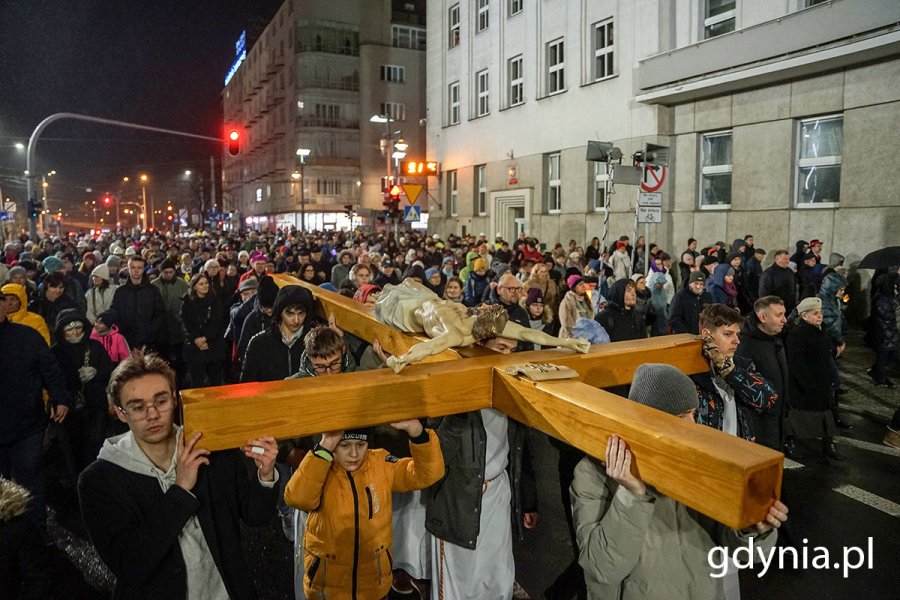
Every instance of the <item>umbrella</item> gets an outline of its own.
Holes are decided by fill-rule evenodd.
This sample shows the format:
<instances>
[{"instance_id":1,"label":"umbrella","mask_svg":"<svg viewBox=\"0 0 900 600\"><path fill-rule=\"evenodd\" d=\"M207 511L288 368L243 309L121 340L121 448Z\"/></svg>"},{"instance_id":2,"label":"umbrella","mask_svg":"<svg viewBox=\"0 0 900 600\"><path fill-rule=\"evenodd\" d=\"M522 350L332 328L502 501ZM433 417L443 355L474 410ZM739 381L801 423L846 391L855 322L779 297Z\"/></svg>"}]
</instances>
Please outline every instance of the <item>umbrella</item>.
<instances>
[{"instance_id":1,"label":"umbrella","mask_svg":"<svg viewBox=\"0 0 900 600\"><path fill-rule=\"evenodd\" d=\"M900 246L891 246L870 253L865 256L859 264L858 268L872 269L887 268L894 266L900 265Z\"/></svg>"}]
</instances>

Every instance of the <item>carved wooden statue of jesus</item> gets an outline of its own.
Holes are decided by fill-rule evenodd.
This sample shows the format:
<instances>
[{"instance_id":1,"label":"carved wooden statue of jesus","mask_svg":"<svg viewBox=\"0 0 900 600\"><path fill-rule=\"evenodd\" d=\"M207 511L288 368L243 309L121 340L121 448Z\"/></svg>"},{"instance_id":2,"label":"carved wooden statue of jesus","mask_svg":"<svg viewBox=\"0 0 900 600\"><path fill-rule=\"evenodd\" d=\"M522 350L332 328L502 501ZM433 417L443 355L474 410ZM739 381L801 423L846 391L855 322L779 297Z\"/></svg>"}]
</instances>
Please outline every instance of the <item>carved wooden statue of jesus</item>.
<instances>
[{"instance_id":1,"label":"carved wooden statue of jesus","mask_svg":"<svg viewBox=\"0 0 900 600\"><path fill-rule=\"evenodd\" d=\"M414 346L405 354L388 358L388 366L398 373L408 364L417 362L430 355L437 354L449 348L467 346L488 338L503 337L548 346L560 346L584 353L590 351L590 342L580 338L561 339L509 321L505 309L499 305L495 305L470 309L459 303L441 299L424 285L413 279L406 279L398 285L387 285L376 302L375 315L379 321L406 333L426 335L432 339Z\"/></svg>"}]
</instances>

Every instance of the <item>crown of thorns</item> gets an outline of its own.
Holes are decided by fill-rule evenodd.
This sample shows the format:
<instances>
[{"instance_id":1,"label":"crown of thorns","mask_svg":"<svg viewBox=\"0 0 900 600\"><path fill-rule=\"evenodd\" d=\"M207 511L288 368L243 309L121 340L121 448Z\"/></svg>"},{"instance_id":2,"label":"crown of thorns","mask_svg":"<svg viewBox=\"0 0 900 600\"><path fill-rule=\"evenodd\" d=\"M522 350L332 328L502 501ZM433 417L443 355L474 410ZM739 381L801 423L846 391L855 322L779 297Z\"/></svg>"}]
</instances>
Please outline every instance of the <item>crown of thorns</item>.
<instances>
[{"instance_id":1,"label":"crown of thorns","mask_svg":"<svg viewBox=\"0 0 900 600\"><path fill-rule=\"evenodd\" d=\"M475 316L475 320L473 324L472 334L475 340L479 341L500 336L509 319L506 311L500 304L470 308L468 313Z\"/></svg>"}]
</instances>

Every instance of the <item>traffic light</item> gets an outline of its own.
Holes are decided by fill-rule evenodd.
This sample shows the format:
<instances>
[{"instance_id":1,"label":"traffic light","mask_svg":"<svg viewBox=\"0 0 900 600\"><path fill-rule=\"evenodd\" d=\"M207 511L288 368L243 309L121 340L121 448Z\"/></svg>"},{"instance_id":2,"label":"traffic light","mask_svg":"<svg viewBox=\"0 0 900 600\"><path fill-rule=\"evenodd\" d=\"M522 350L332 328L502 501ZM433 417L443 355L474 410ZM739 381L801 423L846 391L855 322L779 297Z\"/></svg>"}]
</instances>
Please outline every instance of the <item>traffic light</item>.
<instances>
[{"instance_id":1,"label":"traffic light","mask_svg":"<svg viewBox=\"0 0 900 600\"><path fill-rule=\"evenodd\" d=\"M241 133L236 129L231 129L228 133L226 142L228 154L232 157L236 157L240 154L241 148Z\"/></svg>"},{"instance_id":2,"label":"traffic light","mask_svg":"<svg viewBox=\"0 0 900 600\"><path fill-rule=\"evenodd\" d=\"M389 192L390 204L398 204L401 192L402 191L399 185L395 184L390 188Z\"/></svg>"},{"instance_id":3,"label":"traffic light","mask_svg":"<svg viewBox=\"0 0 900 600\"><path fill-rule=\"evenodd\" d=\"M348 218L352 218L353 214L353 205L351 204L345 204L344 206L345 212Z\"/></svg>"},{"instance_id":4,"label":"traffic light","mask_svg":"<svg viewBox=\"0 0 900 600\"><path fill-rule=\"evenodd\" d=\"M402 173L408 175L437 175L438 169L437 161L419 161L411 160L409 161L403 161L401 164Z\"/></svg>"},{"instance_id":5,"label":"traffic light","mask_svg":"<svg viewBox=\"0 0 900 600\"><path fill-rule=\"evenodd\" d=\"M112 200L113 199L109 196L104 196L102 201L105 206L109 206L111 204Z\"/></svg>"},{"instance_id":6,"label":"traffic light","mask_svg":"<svg viewBox=\"0 0 900 600\"><path fill-rule=\"evenodd\" d=\"M32 219L37 219L40 213L42 206L41 202L36 200L31 200L28 207L29 209L29 217Z\"/></svg>"}]
</instances>

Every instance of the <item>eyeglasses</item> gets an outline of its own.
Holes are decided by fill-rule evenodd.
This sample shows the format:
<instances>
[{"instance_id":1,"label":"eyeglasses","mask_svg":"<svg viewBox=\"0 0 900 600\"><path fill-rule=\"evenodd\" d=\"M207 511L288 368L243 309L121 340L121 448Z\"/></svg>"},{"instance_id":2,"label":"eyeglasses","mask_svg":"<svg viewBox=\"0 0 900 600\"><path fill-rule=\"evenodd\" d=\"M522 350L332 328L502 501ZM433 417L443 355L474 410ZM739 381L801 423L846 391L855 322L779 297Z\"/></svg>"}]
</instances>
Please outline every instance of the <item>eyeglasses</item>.
<instances>
[{"instance_id":1,"label":"eyeglasses","mask_svg":"<svg viewBox=\"0 0 900 600\"><path fill-rule=\"evenodd\" d=\"M521 292L524 288L521 286L499 286L499 287L507 289L511 291L517 292Z\"/></svg>"},{"instance_id":2,"label":"eyeglasses","mask_svg":"<svg viewBox=\"0 0 900 600\"><path fill-rule=\"evenodd\" d=\"M160 415L165 414L172 410L175 404L173 396L169 394L158 396L148 403L144 403L139 405L126 408L120 405L117 407L122 413L130 416L133 420L138 421L146 419L151 408L155 408Z\"/></svg>"},{"instance_id":3,"label":"eyeglasses","mask_svg":"<svg viewBox=\"0 0 900 600\"><path fill-rule=\"evenodd\" d=\"M322 365L313 363L312 366L314 370L317 374L323 374L327 372L340 372L342 364L343 356L327 364Z\"/></svg>"}]
</instances>

